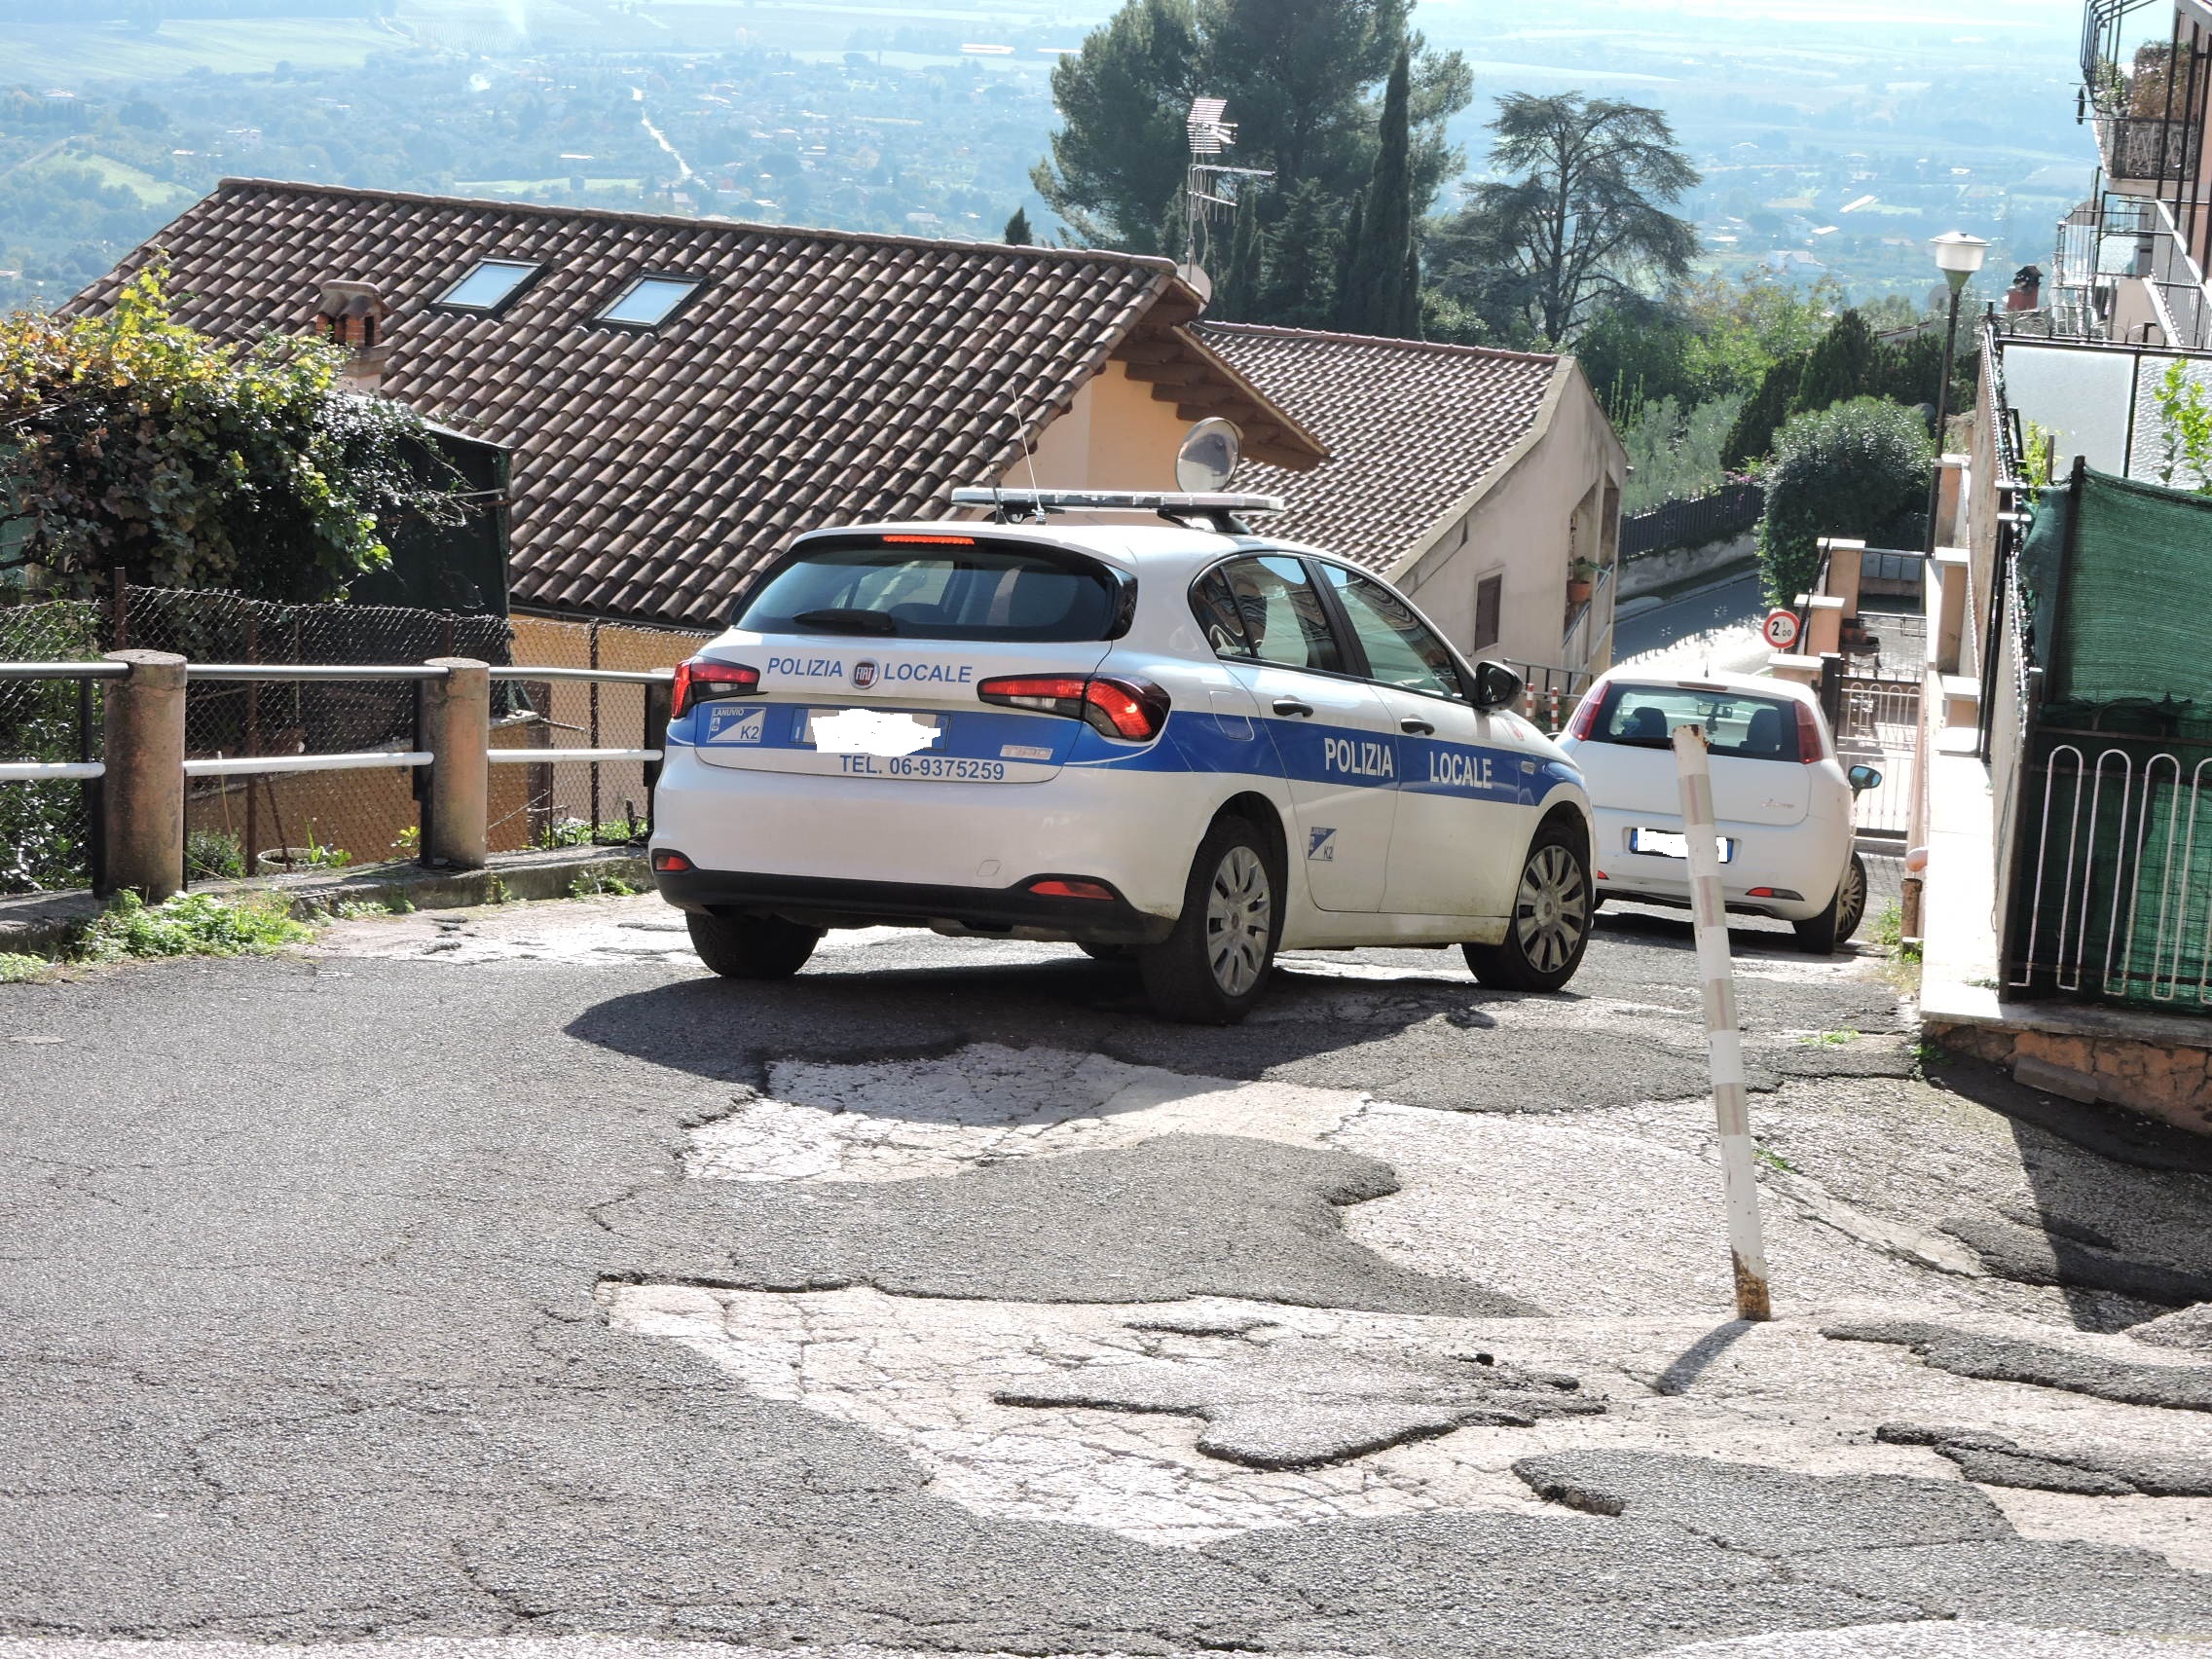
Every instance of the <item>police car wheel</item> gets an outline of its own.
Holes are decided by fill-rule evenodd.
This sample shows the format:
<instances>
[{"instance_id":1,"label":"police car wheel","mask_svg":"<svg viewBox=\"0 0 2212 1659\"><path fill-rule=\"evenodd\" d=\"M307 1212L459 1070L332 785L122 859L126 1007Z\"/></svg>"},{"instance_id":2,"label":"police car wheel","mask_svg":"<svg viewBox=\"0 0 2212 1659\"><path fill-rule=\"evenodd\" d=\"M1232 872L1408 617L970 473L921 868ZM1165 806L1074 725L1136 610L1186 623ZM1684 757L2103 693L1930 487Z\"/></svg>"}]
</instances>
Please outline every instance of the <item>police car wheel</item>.
<instances>
[{"instance_id":1,"label":"police car wheel","mask_svg":"<svg viewBox=\"0 0 2212 1659\"><path fill-rule=\"evenodd\" d=\"M1227 1024L1243 1018L1264 992L1282 927L1281 882L1263 835L1244 819L1227 818L1216 823L1198 851L1187 885L1182 913L1168 940L1134 952L1149 1001L1161 1017L1187 1023Z\"/></svg>"},{"instance_id":2,"label":"police car wheel","mask_svg":"<svg viewBox=\"0 0 2212 1659\"><path fill-rule=\"evenodd\" d=\"M1540 828L1527 853L1504 940L1496 945L1462 945L1468 966L1482 984L1496 989L1548 992L1562 988L1578 971L1590 938L1594 895L1581 837L1556 822Z\"/></svg>"},{"instance_id":3,"label":"police car wheel","mask_svg":"<svg viewBox=\"0 0 2212 1659\"><path fill-rule=\"evenodd\" d=\"M822 938L822 931L772 918L686 913L686 923L692 944L704 965L717 975L734 979L770 980L792 977L805 965Z\"/></svg>"}]
</instances>

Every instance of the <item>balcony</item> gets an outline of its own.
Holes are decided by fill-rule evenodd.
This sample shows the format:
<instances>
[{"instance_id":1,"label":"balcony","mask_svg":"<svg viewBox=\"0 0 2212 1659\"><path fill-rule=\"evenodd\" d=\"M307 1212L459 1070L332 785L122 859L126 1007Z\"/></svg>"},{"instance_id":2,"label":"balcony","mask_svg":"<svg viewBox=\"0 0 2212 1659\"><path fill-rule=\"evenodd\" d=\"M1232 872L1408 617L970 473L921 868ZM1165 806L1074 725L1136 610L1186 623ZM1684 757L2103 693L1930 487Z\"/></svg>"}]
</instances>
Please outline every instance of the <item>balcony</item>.
<instances>
[{"instance_id":1,"label":"balcony","mask_svg":"<svg viewBox=\"0 0 2212 1659\"><path fill-rule=\"evenodd\" d=\"M2168 202L2108 190L2075 209L2059 226L2047 313L2019 313L2009 330L2193 351L2212 346L2212 303L2208 303L2204 277L2189 251Z\"/></svg>"},{"instance_id":2,"label":"balcony","mask_svg":"<svg viewBox=\"0 0 2212 1659\"><path fill-rule=\"evenodd\" d=\"M2101 158L2108 178L2117 184L2139 183L2174 183L2185 178L2186 142L2193 132L2192 124L2178 119L2129 115L2098 117L2095 122Z\"/></svg>"}]
</instances>

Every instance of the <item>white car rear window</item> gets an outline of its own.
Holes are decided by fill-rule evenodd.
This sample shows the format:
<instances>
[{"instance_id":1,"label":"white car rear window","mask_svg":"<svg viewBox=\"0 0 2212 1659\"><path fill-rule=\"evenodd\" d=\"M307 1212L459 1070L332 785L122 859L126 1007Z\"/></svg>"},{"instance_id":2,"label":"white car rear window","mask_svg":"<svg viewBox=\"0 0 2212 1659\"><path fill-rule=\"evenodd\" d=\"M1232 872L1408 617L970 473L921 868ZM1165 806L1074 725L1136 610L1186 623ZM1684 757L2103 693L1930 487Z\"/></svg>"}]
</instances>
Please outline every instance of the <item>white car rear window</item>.
<instances>
[{"instance_id":1,"label":"white car rear window","mask_svg":"<svg viewBox=\"0 0 2212 1659\"><path fill-rule=\"evenodd\" d=\"M1110 637L1122 612L1122 583L1104 568L1057 550L918 536L805 549L741 603L732 625L757 633L845 635L946 640L1051 642L1101 641Z\"/></svg>"},{"instance_id":2,"label":"white car rear window","mask_svg":"<svg viewBox=\"0 0 2212 1659\"><path fill-rule=\"evenodd\" d=\"M1671 746L1673 730L1687 723L1703 726L1713 756L1800 763L1796 707L1790 701L1723 689L1617 682L1609 686L1586 742L1663 748Z\"/></svg>"}]
</instances>

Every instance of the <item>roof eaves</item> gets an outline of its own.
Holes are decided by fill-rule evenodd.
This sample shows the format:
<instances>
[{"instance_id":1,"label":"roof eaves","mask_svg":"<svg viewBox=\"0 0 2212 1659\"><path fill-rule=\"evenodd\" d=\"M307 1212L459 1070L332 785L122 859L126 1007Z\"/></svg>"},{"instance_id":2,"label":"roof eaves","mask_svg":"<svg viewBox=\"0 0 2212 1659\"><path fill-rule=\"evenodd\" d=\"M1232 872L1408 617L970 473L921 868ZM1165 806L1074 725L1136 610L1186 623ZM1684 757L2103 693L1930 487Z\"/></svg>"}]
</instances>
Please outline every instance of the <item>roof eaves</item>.
<instances>
[{"instance_id":1,"label":"roof eaves","mask_svg":"<svg viewBox=\"0 0 2212 1659\"><path fill-rule=\"evenodd\" d=\"M1219 353L1206 345L1192 326L1179 326L1168 332L1233 386L1238 393L1258 408L1283 434L1284 442L1268 446L1285 453L1285 459L1275 462L1291 470L1308 471L1332 458L1323 441ZM1303 455L1303 461L1289 459Z\"/></svg>"}]
</instances>

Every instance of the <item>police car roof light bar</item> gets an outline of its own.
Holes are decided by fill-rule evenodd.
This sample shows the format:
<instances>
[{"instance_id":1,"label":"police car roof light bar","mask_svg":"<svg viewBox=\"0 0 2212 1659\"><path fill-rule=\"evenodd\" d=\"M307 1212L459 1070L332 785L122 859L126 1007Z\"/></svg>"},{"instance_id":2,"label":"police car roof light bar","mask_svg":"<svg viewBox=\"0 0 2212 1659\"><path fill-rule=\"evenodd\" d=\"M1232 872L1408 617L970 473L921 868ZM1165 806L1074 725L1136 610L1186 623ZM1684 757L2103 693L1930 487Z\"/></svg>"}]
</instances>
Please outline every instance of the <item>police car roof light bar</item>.
<instances>
[{"instance_id":1,"label":"police car roof light bar","mask_svg":"<svg viewBox=\"0 0 2212 1659\"><path fill-rule=\"evenodd\" d=\"M963 487L952 490L951 500L956 506L991 508L997 522L1012 522L1026 516L1041 520L1052 512L1152 512L1180 525L1192 519L1211 520L1224 534L1241 534L1244 528L1238 521L1243 515L1286 511L1288 503L1282 497L1212 492L1171 492Z\"/></svg>"}]
</instances>

